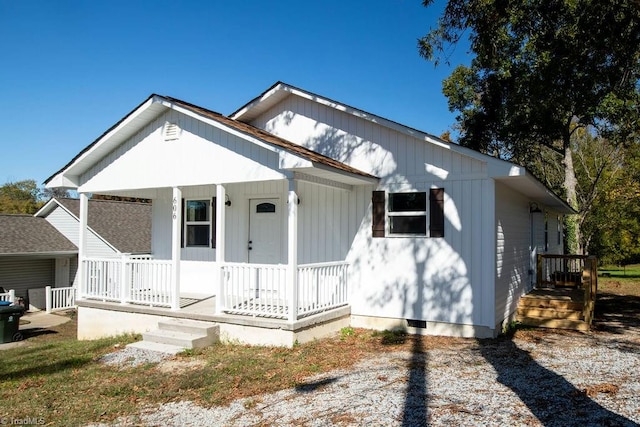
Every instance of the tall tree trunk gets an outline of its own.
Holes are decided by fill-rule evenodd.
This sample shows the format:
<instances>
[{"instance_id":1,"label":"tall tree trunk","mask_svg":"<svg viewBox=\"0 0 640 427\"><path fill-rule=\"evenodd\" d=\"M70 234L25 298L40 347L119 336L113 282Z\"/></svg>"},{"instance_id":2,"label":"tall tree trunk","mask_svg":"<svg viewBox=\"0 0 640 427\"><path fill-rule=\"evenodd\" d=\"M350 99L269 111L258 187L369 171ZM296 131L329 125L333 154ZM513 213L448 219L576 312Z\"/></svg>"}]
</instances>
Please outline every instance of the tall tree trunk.
<instances>
[{"instance_id":1,"label":"tall tree trunk","mask_svg":"<svg viewBox=\"0 0 640 427\"><path fill-rule=\"evenodd\" d=\"M577 179L575 174L575 170L573 162L573 155L570 142L570 133L568 129L563 138L563 146L564 154L563 163L565 172L563 185L565 190L566 203L578 212L579 210L576 187L577 187ZM569 254L582 254L582 248L580 244L580 227L578 219L576 215L571 215L566 217L565 223L566 229L566 249Z\"/></svg>"}]
</instances>

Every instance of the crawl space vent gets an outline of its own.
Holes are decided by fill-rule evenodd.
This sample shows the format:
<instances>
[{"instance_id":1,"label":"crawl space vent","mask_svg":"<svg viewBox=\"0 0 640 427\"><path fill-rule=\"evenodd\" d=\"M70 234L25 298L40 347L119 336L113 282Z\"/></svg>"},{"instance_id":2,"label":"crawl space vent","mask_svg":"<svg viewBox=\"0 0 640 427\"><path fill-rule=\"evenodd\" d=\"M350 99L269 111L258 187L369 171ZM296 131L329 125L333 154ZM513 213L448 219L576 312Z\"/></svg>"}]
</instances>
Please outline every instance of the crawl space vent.
<instances>
[{"instance_id":1,"label":"crawl space vent","mask_svg":"<svg viewBox=\"0 0 640 427\"><path fill-rule=\"evenodd\" d=\"M170 141L179 139L181 131L180 127L175 123L166 122L164 125L163 130L163 135L164 141Z\"/></svg>"}]
</instances>

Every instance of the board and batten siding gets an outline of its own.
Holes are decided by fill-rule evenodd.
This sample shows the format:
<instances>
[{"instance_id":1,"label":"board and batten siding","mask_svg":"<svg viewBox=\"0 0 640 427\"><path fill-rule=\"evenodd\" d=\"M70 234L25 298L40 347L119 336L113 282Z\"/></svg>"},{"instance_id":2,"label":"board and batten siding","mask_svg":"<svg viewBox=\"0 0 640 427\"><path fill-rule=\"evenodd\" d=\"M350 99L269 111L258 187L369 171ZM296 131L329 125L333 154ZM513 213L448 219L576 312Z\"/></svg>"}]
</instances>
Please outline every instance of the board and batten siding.
<instances>
[{"instance_id":1,"label":"board and batten siding","mask_svg":"<svg viewBox=\"0 0 640 427\"><path fill-rule=\"evenodd\" d=\"M76 246L79 246L79 221L60 206L56 206L46 217L45 219ZM86 254L90 257L115 257L120 256L120 253L90 230L87 234Z\"/></svg>"},{"instance_id":2,"label":"board and batten siding","mask_svg":"<svg viewBox=\"0 0 640 427\"><path fill-rule=\"evenodd\" d=\"M483 178L487 173L486 163L455 152L447 148L445 144L439 145L427 142L415 136L389 128L354 115L295 96L290 96L268 110L251 122L255 126L266 130L287 140L294 142L382 179L382 184L409 183L427 178L433 180L465 180Z\"/></svg>"},{"instance_id":3,"label":"board and batten siding","mask_svg":"<svg viewBox=\"0 0 640 427\"><path fill-rule=\"evenodd\" d=\"M28 289L41 288L55 285L55 259L37 259L25 257L0 257L0 285L6 290L15 289L16 296L27 297Z\"/></svg>"},{"instance_id":4,"label":"board and batten siding","mask_svg":"<svg viewBox=\"0 0 640 427\"><path fill-rule=\"evenodd\" d=\"M81 176L81 192L101 192L129 191L133 189L157 188L179 186L183 187L221 183L242 182L258 180L281 179L285 176L278 171L279 159L278 153L257 145L242 138L174 110L169 110L142 128L134 135L103 158ZM165 122L177 124L181 130L178 139L165 141L162 132ZM224 165L227 167L215 167L215 165Z\"/></svg>"},{"instance_id":5,"label":"board and batten siding","mask_svg":"<svg viewBox=\"0 0 640 427\"><path fill-rule=\"evenodd\" d=\"M495 323L497 327L515 311L520 298L531 287L532 277L529 273L531 268L531 220L534 215L530 214L529 200L519 193L501 183L496 183L496 236L497 240L496 265Z\"/></svg>"},{"instance_id":6,"label":"board and batten siding","mask_svg":"<svg viewBox=\"0 0 640 427\"><path fill-rule=\"evenodd\" d=\"M352 191L328 187L299 180L297 192L301 201L298 207L298 260L299 264L344 260L369 208L372 186L354 187ZM249 220L249 205L251 199L275 199L279 200L281 226L282 230L279 259L281 264L287 261L287 198L288 184L286 180L226 185L225 189L232 205L226 208L226 260L232 262L248 262ZM158 190L158 197L153 200L152 251L156 259L171 259L171 190L164 191ZM201 248L181 248L182 261L215 261L215 249ZM184 199L197 198L211 199L215 194L215 186L186 187L182 189Z\"/></svg>"},{"instance_id":7,"label":"board and batten siding","mask_svg":"<svg viewBox=\"0 0 640 427\"><path fill-rule=\"evenodd\" d=\"M427 191L431 188L445 188L445 238L401 237L371 238L371 194L364 195L361 203L367 207L348 211L348 215L365 213L348 251L352 315L415 319L494 328L494 303L493 282L495 275L495 236L486 232L487 220L493 226L493 182L487 178L486 163L451 150L444 144L439 145L397 130L386 127L354 115L295 96L289 96L252 121L253 125L381 178L377 190L392 192ZM315 224L312 216L309 223ZM313 233L305 228L304 233Z\"/></svg>"}]
</instances>

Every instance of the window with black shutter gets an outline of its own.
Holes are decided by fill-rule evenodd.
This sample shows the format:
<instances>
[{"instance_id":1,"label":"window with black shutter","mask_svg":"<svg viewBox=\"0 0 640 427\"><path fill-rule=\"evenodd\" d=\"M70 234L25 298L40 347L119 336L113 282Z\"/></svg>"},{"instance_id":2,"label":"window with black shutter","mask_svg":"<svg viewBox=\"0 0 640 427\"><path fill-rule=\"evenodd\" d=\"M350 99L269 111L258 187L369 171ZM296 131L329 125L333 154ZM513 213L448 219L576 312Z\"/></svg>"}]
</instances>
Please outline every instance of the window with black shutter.
<instances>
[{"instance_id":1,"label":"window with black shutter","mask_svg":"<svg viewBox=\"0 0 640 427\"><path fill-rule=\"evenodd\" d=\"M427 192L406 192L390 193L386 195L384 191L374 191L372 195L372 237L384 237L388 231L389 236L417 236L444 237L444 189L437 188L429 190L429 204L427 208Z\"/></svg>"}]
</instances>

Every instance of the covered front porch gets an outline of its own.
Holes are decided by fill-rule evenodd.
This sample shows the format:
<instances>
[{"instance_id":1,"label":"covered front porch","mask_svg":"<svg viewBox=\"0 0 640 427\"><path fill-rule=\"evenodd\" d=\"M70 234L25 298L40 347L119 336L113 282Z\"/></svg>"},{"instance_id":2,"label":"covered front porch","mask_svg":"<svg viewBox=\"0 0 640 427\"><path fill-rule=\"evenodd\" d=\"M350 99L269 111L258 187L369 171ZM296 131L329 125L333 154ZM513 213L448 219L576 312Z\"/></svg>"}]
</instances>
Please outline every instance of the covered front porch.
<instances>
[{"instance_id":1,"label":"covered front porch","mask_svg":"<svg viewBox=\"0 0 640 427\"><path fill-rule=\"evenodd\" d=\"M348 305L347 271L349 265L343 261L299 265L292 269L289 265L277 264L257 264L226 262L213 262L213 270L219 272L212 277L203 277L202 280L210 280L217 291L211 294L202 293L198 294L181 293L178 277L175 273L173 260L157 260L149 256L124 256L120 259L96 258L85 257L82 261L82 276L80 282L79 299L95 301L137 305L152 308L164 308L176 311L193 311L190 301L198 304L198 313L211 316L225 314L278 319L293 322L317 313Z\"/></svg>"}]
</instances>

